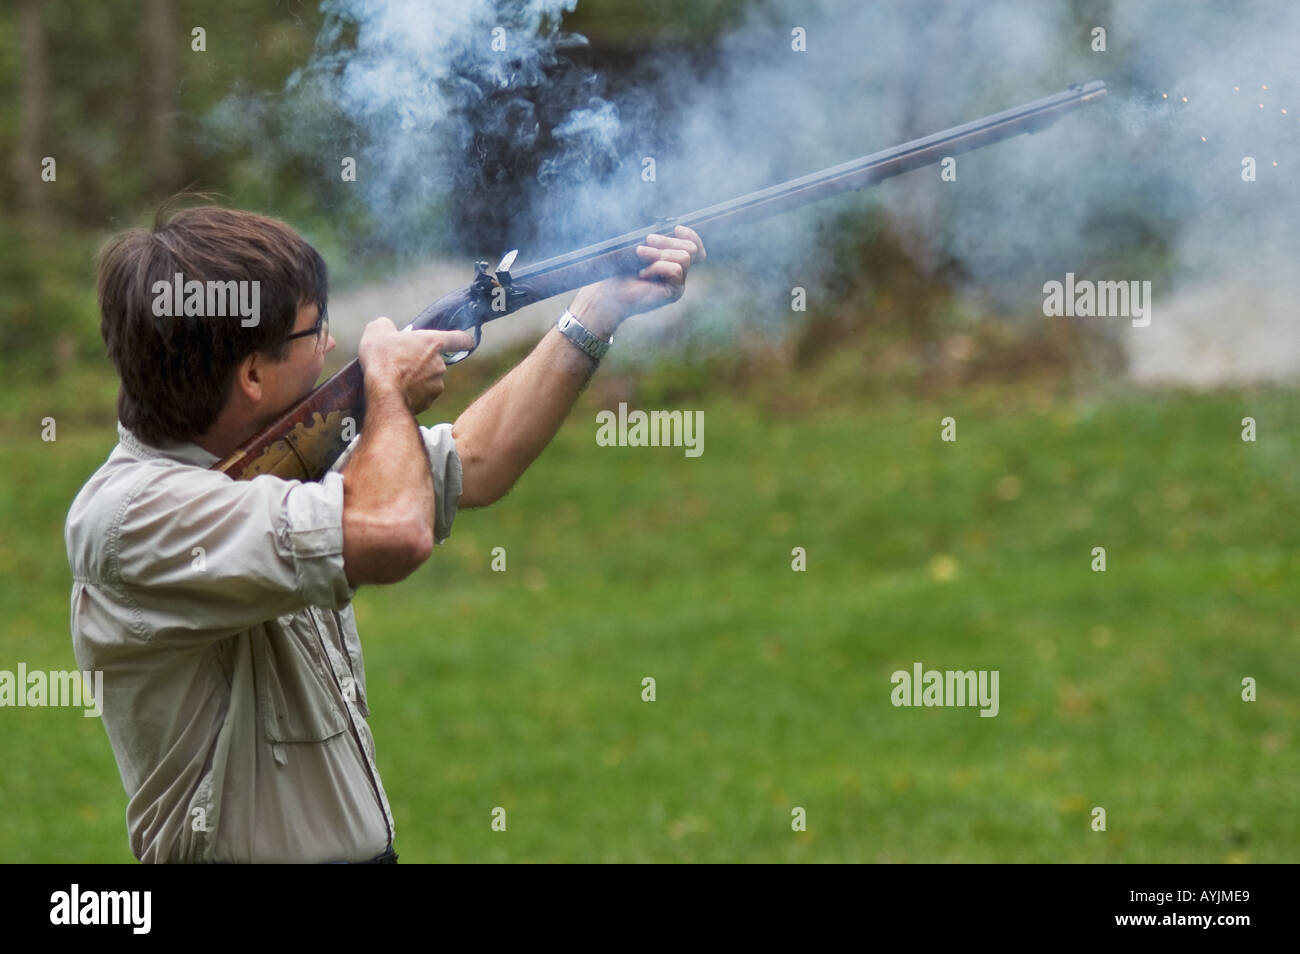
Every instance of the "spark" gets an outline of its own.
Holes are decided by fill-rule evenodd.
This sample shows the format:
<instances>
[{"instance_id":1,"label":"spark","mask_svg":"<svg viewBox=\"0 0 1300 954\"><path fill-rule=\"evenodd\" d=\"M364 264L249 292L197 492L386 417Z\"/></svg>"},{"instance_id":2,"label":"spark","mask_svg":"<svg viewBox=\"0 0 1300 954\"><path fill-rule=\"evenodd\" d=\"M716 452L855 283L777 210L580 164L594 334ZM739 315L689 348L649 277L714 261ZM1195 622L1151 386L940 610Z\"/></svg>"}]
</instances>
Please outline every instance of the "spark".
<instances>
[{"instance_id":1,"label":"spark","mask_svg":"<svg viewBox=\"0 0 1300 954\"><path fill-rule=\"evenodd\" d=\"M1260 103L1259 106L1260 110L1264 108L1264 104Z\"/></svg>"},{"instance_id":2,"label":"spark","mask_svg":"<svg viewBox=\"0 0 1300 954\"><path fill-rule=\"evenodd\" d=\"M1207 140L1205 136L1202 136L1201 139L1202 142L1206 142Z\"/></svg>"},{"instance_id":3,"label":"spark","mask_svg":"<svg viewBox=\"0 0 1300 954\"><path fill-rule=\"evenodd\" d=\"M1283 115L1287 114L1287 109L1283 108L1282 107L1281 112Z\"/></svg>"},{"instance_id":4,"label":"spark","mask_svg":"<svg viewBox=\"0 0 1300 954\"><path fill-rule=\"evenodd\" d=\"M1186 97L1182 97L1182 102L1186 103L1188 102L1188 98Z\"/></svg>"},{"instance_id":5,"label":"spark","mask_svg":"<svg viewBox=\"0 0 1300 954\"><path fill-rule=\"evenodd\" d=\"M1268 86L1267 85L1263 85L1262 88L1264 90L1268 90Z\"/></svg>"},{"instance_id":6,"label":"spark","mask_svg":"<svg viewBox=\"0 0 1300 954\"><path fill-rule=\"evenodd\" d=\"M1240 88L1235 86L1234 87L1234 92L1239 92Z\"/></svg>"},{"instance_id":7,"label":"spark","mask_svg":"<svg viewBox=\"0 0 1300 954\"><path fill-rule=\"evenodd\" d=\"M1167 93L1163 93L1161 94L1163 99L1168 99L1168 95Z\"/></svg>"},{"instance_id":8,"label":"spark","mask_svg":"<svg viewBox=\"0 0 1300 954\"><path fill-rule=\"evenodd\" d=\"M1277 161L1273 161L1272 164L1275 167L1279 166L1278 165Z\"/></svg>"}]
</instances>

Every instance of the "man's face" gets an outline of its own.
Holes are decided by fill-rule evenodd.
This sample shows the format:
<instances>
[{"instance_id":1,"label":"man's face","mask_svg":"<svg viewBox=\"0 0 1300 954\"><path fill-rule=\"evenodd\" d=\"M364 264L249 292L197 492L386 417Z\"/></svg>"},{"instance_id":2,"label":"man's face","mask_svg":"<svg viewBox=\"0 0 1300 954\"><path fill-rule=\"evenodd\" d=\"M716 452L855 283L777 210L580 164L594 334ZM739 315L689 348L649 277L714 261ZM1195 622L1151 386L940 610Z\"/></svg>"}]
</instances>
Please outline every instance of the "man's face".
<instances>
[{"instance_id":1,"label":"man's face","mask_svg":"<svg viewBox=\"0 0 1300 954\"><path fill-rule=\"evenodd\" d=\"M264 365L263 395L266 412L261 418L268 423L307 395L313 389L323 370L325 354L336 346L334 338L327 333L323 347L318 336L307 335L288 341L286 357L280 362L271 362ZM299 309L292 332L305 332L316 326L320 309L313 303Z\"/></svg>"}]
</instances>

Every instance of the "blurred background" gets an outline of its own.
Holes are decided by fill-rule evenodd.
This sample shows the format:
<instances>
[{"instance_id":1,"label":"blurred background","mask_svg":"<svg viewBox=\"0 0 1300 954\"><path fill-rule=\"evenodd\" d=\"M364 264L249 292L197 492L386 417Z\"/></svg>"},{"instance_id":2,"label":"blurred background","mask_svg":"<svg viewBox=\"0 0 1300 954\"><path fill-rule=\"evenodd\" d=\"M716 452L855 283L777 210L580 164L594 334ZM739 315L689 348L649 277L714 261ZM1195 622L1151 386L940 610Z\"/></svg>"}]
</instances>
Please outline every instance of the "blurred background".
<instances>
[{"instance_id":1,"label":"blurred background","mask_svg":"<svg viewBox=\"0 0 1300 954\"><path fill-rule=\"evenodd\" d=\"M1063 90L1069 83L1105 79L1110 95L1046 131L960 157L951 183L933 167L715 240L679 305L630 321L557 439L505 501L458 517L452 537L408 582L357 594L374 734L403 861L1295 861L1300 840L1297 817L1300 614L1295 607L1299 340L1294 329L1300 149L1300 16L1291 4L1048 3L612 0L312 2L19 0L0 9L0 397L0 669L72 669L63 524L72 497L115 445L115 379L98 334L93 257L112 233L149 224L160 202L187 188L290 222L329 262L336 369L376 314L401 322L472 275L472 261L519 247L522 264ZM123 790L102 725L72 709L0 709L0 861L128 861ZM452 372L425 424L453 418L529 349L565 303L558 299L486 327L482 349ZM924 668L1000 670L1001 712L891 706L891 672ZM595 413L619 406L705 412L704 450L596 446ZM1044 317L1043 283L1078 278L1152 282L1151 319ZM489 829L494 806L507 808L508 832ZM791 831L793 808L807 810L807 832Z\"/></svg>"}]
</instances>

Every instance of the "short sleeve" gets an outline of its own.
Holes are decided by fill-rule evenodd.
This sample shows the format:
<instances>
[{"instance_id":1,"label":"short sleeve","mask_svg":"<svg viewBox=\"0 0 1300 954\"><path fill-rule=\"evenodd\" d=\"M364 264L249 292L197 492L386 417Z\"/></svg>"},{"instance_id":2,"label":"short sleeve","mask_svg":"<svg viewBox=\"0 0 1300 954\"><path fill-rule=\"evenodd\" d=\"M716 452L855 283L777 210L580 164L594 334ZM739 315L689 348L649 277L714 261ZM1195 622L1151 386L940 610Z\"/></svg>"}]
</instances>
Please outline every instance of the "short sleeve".
<instances>
[{"instance_id":1,"label":"short sleeve","mask_svg":"<svg viewBox=\"0 0 1300 954\"><path fill-rule=\"evenodd\" d=\"M145 479L123 505L115 530L118 577L135 610L143 635L176 630L239 630L313 605L336 610L348 604L354 591L349 585L343 568L343 477L329 472L320 482L303 483L265 475L246 481L233 481L224 475L200 468L172 467Z\"/></svg>"},{"instance_id":2,"label":"short sleeve","mask_svg":"<svg viewBox=\"0 0 1300 954\"><path fill-rule=\"evenodd\" d=\"M463 489L461 463L452 434L452 423L443 423L431 428L420 427L428 454L435 492L435 516L434 535L436 543L441 544L450 536L451 526L456 514Z\"/></svg>"}]
</instances>

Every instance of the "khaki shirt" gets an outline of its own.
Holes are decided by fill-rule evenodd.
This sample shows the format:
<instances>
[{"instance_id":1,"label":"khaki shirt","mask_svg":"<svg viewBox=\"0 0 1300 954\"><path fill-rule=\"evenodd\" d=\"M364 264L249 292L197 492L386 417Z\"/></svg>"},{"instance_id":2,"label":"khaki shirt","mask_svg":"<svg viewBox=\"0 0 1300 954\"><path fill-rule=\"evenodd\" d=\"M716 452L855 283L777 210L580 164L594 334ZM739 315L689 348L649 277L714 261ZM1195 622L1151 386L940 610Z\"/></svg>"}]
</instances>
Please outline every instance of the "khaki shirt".
<instances>
[{"instance_id":1,"label":"khaki shirt","mask_svg":"<svg viewBox=\"0 0 1300 954\"><path fill-rule=\"evenodd\" d=\"M375 762L362 653L343 567L343 478L338 472L353 448L316 484L265 476L240 482L208 469L217 458L194 444L151 448L119 424L120 443L75 498L64 531L72 573L71 630L78 668L103 671L103 719L129 800L126 815L131 851L143 862L282 862L364 861L381 853L393 840L393 820ZM435 540L446 540L460 499L462 471L449 424L423 429L436 493Z\"/></svg>"}]
</instances>

